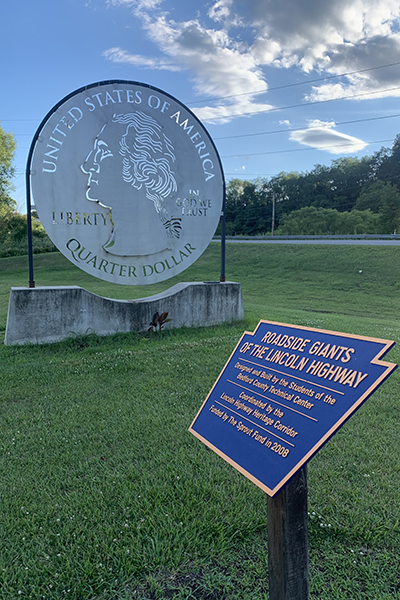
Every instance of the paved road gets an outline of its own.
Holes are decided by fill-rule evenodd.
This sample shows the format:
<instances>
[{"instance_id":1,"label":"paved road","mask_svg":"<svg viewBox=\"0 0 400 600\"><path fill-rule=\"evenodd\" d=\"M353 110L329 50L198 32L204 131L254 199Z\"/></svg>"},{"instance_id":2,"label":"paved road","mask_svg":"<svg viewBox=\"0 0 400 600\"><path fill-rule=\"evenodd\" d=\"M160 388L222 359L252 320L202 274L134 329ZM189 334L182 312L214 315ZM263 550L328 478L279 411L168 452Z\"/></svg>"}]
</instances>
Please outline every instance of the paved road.
<instances>
[{"instance_id":1,"label":"paved road","mask_svg":"<svg viewBox=\"0 0 400 600\"><path fill-rule=\"evenodd\" d=\"M257 239L226 239L226 243L275 244L284 244L313 245L317 244L322 245L362 245L385 246L400 246L400 240L390 240L368 239L363 239L359 240L355 239L318 239L296 240L267 239L263 240ZM213 240L217 242L221 240Z\"/></svg>"}]
</instances>

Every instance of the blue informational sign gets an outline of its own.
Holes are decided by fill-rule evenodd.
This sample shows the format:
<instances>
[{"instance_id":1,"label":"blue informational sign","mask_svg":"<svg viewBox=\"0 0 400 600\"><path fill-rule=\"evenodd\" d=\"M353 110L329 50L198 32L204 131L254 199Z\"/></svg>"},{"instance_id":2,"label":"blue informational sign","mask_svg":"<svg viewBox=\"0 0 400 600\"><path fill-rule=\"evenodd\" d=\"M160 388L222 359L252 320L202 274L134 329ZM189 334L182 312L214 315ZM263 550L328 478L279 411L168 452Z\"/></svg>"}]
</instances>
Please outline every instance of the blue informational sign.
<instances>
[{"instance_id":1,"label":"blue informational sign","mask_svg":"<svg viewBox=\"0 0 400 600\"><path fill-rule=\"evenodd\" d=\"M380 360L395 343L391 341L266 321L260 321L254 333L245 332L190 427L189 431L272 497L279 492L289 480L325 443L396 368L396 364Z\"/></svg>"}]
</instances>

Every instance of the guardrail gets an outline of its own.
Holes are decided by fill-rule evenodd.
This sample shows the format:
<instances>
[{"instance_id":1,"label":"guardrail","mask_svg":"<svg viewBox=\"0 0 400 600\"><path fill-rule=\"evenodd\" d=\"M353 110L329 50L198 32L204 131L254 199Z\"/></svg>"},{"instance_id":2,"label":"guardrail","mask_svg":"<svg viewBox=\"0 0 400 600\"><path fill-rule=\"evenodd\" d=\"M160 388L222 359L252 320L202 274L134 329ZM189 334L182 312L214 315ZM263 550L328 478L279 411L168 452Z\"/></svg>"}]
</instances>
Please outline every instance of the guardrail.
<instances>
[{"instance_id":1,"label":"guardrail","mask_svg":"<svg viewBox=\"0 0 400 600\"><path fill-rule=\"evenodd\" d=\"M400 240L400 234L393 233L395 234L355 234L333 235L292 235L282 236L278 235L270 236L246 236L242 235L232 236L226 236L226 240L266 240L270 241L275 240L304 240L327 239L377 239ZM220 240L222 236L214 236L213 240Z\"/></svg>"}]
</instances>

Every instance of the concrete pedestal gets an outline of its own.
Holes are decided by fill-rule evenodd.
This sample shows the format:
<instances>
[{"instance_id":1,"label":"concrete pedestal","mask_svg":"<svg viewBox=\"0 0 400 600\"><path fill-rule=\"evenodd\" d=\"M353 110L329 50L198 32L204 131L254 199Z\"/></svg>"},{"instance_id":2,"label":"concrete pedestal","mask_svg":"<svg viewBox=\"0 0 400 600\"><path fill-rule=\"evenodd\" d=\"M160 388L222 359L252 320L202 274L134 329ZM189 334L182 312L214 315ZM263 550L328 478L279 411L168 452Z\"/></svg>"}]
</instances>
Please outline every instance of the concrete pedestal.
<instances>
[{"instance_id":1,"label":"concrete pedestal","mask_svg":"<svg viewBox=\"0 0 400 600\"><path fill-rule=\"evenodd\" d=\"M27 342L40 344L60 341L71 336L93 333L100 335L108 335L118 332L147 331L154 313L168 312L168 318L172 319L164 328L171 328L209 326L243 319L244 315L241 288L240 283L228 282L193 282L191 283L179 283L162 293L141 299L133 300L118 300L101 297L77 286L24 288L20 287L11 288L5 339L7 345L23 344Z\"/></svg>"}]
</instances>

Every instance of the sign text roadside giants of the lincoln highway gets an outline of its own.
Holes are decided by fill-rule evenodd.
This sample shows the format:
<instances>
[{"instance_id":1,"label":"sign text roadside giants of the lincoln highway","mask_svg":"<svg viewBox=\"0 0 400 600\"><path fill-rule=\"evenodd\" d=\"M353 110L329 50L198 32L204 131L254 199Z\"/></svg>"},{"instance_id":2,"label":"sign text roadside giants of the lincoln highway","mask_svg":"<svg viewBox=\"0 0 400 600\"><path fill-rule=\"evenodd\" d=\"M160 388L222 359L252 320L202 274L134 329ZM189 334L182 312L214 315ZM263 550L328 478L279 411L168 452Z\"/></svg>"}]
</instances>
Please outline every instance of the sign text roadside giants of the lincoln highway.
<instances>
[{"instance_id":1,"label":"sign text roadside giants of the lincoln highway","mask_svg":"<svg viewBox=\"0 0 400 600\"><path fill-rule=\"evenodd\" d=\"M266 321L260 321L254 333L245 332L190 427L191 432L233 466L271 496L277 494L282 488L383 382L398 365L380 360L393 345L391 341Z\"/></svg>"},{"instance_id":2,"label":"sign text roadside giants of the lincoln highway","mask_svg":"<svg viewBox=\"0 0 400 600\"><path fill-rule=\"evenodd\" d=\"M220 158L208 133L193 113L173 97L151 86L129 81L111 81L91 85L72 93L58 104L42 122L33 154L31 176L33 199L41 222L54 244L71 262L93 276L113 283L135 285L154 283L177 275L193 263L206 249L218 226L223 204L224 181Z\"/></svg>"}]
</instances>

